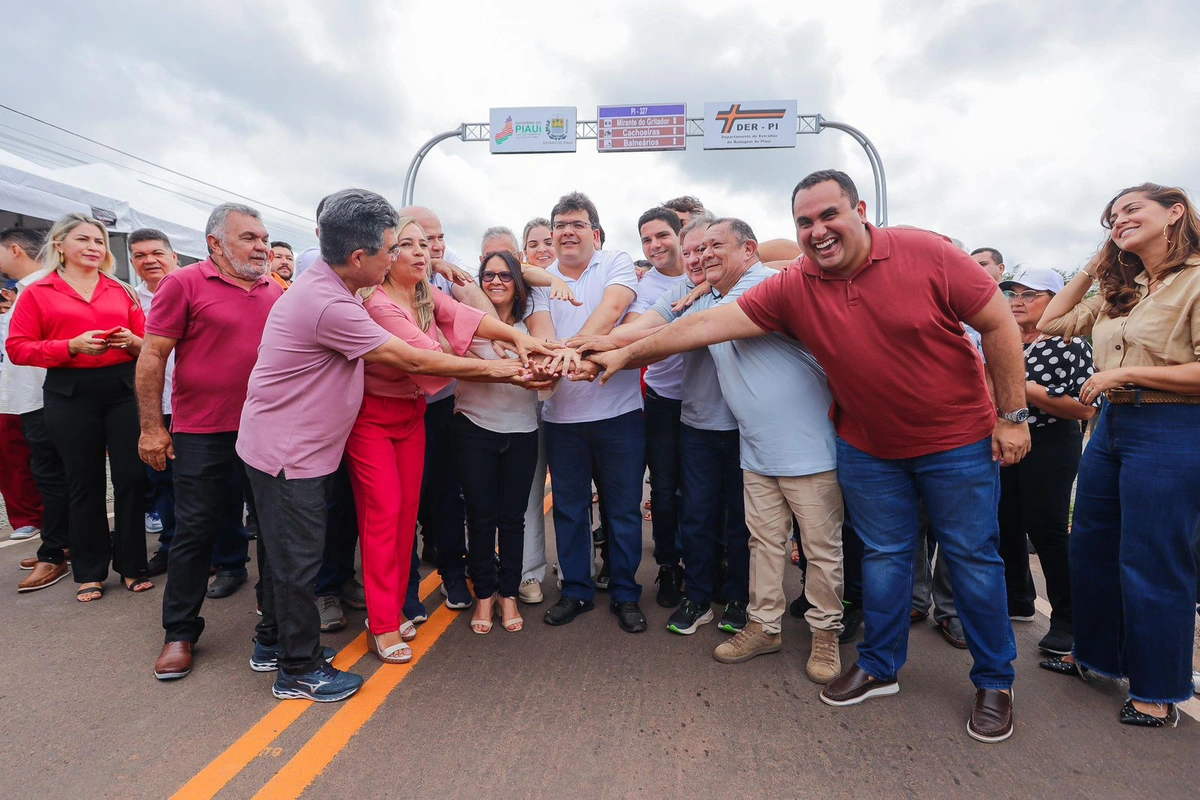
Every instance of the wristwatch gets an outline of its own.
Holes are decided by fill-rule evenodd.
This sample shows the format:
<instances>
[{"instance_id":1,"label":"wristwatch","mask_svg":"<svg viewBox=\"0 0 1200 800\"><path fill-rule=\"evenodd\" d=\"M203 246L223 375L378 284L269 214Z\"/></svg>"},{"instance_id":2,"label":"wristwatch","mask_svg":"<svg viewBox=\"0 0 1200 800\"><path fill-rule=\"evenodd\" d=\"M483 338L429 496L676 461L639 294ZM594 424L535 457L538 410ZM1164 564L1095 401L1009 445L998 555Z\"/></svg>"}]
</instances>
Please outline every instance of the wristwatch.
<instances>
[{"instance_id":1,"label":"wristwatch","mask_svg":"<svg viewBox=\"0 0 1200 800\"><path fill-rule=\"evenodd\" d=\"M1028 408L1023 408L1009 412L1003 412L999 413L999 417L1007 421L1017 424L1025 423L1030 415Z\"/></svg>"}]
</instances>

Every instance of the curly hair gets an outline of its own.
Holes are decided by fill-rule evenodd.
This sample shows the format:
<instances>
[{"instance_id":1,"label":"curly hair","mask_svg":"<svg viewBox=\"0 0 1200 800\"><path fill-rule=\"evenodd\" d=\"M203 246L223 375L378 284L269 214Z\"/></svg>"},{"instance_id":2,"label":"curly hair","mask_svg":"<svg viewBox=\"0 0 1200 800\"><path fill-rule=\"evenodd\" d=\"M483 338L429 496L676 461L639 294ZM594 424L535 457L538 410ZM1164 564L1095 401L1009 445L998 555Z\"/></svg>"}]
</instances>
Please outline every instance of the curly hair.
<instances>
[{"instance_id":1,"label":"curly hair","mask_svg":"<svg viewBox=\"0 0 1200 800\"><path fill-rule=\"evenodd\" d=\"M1179 222L1165 231L1168 249L1164 265L1166 274L1184 269L1190 259L1200 254L1200 217L1185 191L1178 187L1169 187L1147 182L1121 191L1110 200L1102 214L1101 225L1110 230L1112 226L1111 216L1114 206L1120 198L1132 193L1140 193L1167 209L1179 204L1184 206L1185 211ZM1138 254L1122 250L1110 236L1101 247L1099 262L1096 271L1104 300L1108 305L1107 316L1115 319L1129 314L1140 298L1140 287L1135 279L1145 268Z\"/></svg>"}]
</instances>

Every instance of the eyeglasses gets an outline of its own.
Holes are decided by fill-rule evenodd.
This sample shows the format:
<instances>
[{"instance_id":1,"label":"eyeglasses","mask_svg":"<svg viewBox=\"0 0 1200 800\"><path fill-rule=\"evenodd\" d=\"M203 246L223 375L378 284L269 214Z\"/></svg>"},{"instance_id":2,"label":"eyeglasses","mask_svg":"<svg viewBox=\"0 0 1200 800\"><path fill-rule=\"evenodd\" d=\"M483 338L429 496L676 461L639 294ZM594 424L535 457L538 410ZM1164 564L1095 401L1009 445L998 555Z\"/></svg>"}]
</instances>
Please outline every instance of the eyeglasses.
<instances>
[{"instance_id":1,"label":"eyeglasses","mask_svg":"<svg viewBox=\"0 0 1200 800\"><path fill-rule=\"evenodd\" d=\"M1017 300L1028 303L1034 301L1039 295L1046 294L1050 294L1049 292L1028 290L1020 293L1008 290L1003 292L1004 296L1011 302Z\"/></svg>"},{"instance_id":2,"label":"eyeglasses","mask_svg":"<svg viewBox=\"0 0 1200 800\"><path fill-rule=\"evenodd\" d=\"M493 281L498 278L503 283L507 284L513 282L513 275L509 272L502 272L486 271L482 273L481 278L483 283L488 283Z\"/></svg>"},{"instance_id":3,"label":"eyeglasses","mask_svg":"<svg viewBox=\"0 0 1200 800\"><path fill-rule=\"evenodd\" d=\"M569 228L577 232L581 232L592 228L593 226L590 222L576 221L555 221L552 227L554 231L561 232Z\"/></svg>"}]
</instances>

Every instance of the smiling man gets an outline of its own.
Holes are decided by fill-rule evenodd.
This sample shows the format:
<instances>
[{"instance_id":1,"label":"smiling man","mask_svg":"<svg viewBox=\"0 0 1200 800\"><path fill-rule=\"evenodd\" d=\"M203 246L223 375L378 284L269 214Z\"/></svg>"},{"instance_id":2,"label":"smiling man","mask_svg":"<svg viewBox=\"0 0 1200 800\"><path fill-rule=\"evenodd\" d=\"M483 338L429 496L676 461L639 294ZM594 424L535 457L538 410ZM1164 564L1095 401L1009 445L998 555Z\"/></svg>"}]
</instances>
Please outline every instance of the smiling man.
<instances>
[{"instance_id":1,"label":"smiling man","mask_svg":"<svg viewBox=\"0 0 1200 800\"><path fill-rule=\"evenodd\" d=\"M295 268L295 258L292 246L284 241L271 241L271 248L272 255L270 260L272 274L282 286L286 289L293 279Z\"/></svg>"},{"instance_id":2,"label":"smiling man","mask_svg":"<svg viewBox=\"0 0 1200 800\"><path fill-rule=\"evenodd\" d=\"M610 607L623 631L631 633L645 631L648 625L638 603L641 589L635 578L641 555L641 515L639 510L644 462L644 435L641 394L637 375L629 373L608 384L562 381L543 409L549 466L554 482L554 517L557 546L563 581L561 600L544 615L547 624L564 625L593 608L596 586L591 574L593 543L589 523L592 475L606 504L609 523L611 574L609 585ZM549 313L557 338L609 333L635 300L638 285L632 260L625 252L601 250L600 220L594 204L582 193L574 192L560 198L550 216L553 242L557 259L547 270L567 283L580 305L550 302L544 289L535 290L535 314Z\"/></svg>"},{"instance_id":3,"label":"smiling man","mask_svg":"<svg viewBox=\"0 0 1200 800\"><path fill-rule=\"evenodd\" d=\"M793 515L800 521L799 538L809 559L806 593L812 604L806 615L813 637L805 674L814 682L827 683L840 673L838 638L842 631L842 496L838 485L833 427L827 416L831 401L823 372L810 352L795 339L777 334L731 342L713 342L709 348L719 381L722 398L738 424L745 516L749 537L749 620L734 636L713 651L713 658L724 663L740 663L782 649L781 622L785 606L783 576ZM674 338L671 333L707 310L732 306L746 292L777 274L760 262L756 237L747 223L735 218L715 219L703 235L704 278L712 289L682 315L683 319L639 343L594 357L610 370L647 363L660 355L660 345ZM688 585L689 602L671 620L671 629L684 634L711 620L710 596L700 596ZM681 318L668 304L660 303L650 313L669 321Z\"/></svg>"},{"instance_id":4,"label":"smiling man","mask_svg":"<svg viewBox=\"0 0 1200 800\"><path fill-rule=\"evenodd\" d=\"M181 679L191 671L193 648L206 623L199 613L205 597L225 597L247 580L248 544L241 526L243 465L236 452L241 411L268 315L284 290L268 276L270 253L268 233L257 210L240 204L222 204L212 210L205 229L210 258L178 270L161 233L144 233L131 248L135 268L155 286L137 375L140 424L139 455L153 469L163 472L171 461L175 491L175 532L170 544L162 617L166 640L154 669L159 680ZM240 541L210 589L207 581L217 538L236 530ZM164 407L166 378L173 359L170 406Z\"/></svg>"},{"instance_id":5,"label":"smiling man","mask_svg":"<svg viewBox=\"0 0 1200 800\"><path fill-rule=\"evenodd\" d=\"M1013 734L1012 686L1016 648L1006 604L1003 563L998 552L999 465L1017 463L1030 449L1020 334L996 283L946 238L925 231L879 229L871 226L852 180L840 170L823 170L806 176L793 192L792 207L802 258L733 303L692 316L641 343L653 357L726 340L779 332L802 340L825 367L834 401L838 467L848 510L866 547L863 568L866 633L856 664L826 686L820 699L838 707L898 692L897 674L906 659L912 567L919 529L919 502L923 501L951 572L967 641L975 663L970 675L978 691L968 722L969 735L983 742L1003 741ZM980 332L999 412L989 395L979 354L961 330L964 321Z\"/></svg>"},{"instance_id":6,"label":"smiling man","mask_svg":"<svg viewBox=\"0 0 1200 800\"><path fill-rule=\"evenodd\" d=\"M682 564L677 502L679 486L680 419L682 403L683 356L675 355L649 366L645 374L646 389L644 398L645 458L650 474L654 558L658 567L656 603L661 607L674 608L681 603L684 572ZM682 227L678 213L665 207L657 207L644 212L638 220L638 229L644 255L652 266L639 281L637 297L625 320L630 322L649 309L665 295L686 282L680 245L679 233Z\"/></svg>"}]
</instances>

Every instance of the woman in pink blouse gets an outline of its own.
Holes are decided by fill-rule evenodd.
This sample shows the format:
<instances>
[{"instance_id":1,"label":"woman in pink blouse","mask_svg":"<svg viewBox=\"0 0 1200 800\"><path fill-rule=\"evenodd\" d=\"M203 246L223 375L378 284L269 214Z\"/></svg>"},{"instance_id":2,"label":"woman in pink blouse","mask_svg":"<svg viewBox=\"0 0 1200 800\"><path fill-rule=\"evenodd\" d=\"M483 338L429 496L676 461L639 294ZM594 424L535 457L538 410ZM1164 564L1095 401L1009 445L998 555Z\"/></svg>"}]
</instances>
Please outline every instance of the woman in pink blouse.
<instances>
[{"instance_id":1,"label":"woman in pink blouse","mask_svg":"<svg viewBox=\"0 0 1200 800\"><path fill-rule=\"evenodd\" d=\"M374 364L366 367L364 401L347 443L346 454L356 499L368 613L368 648L386 663L405 663L413 657L407 642L416 636L415 626L403 619L402 609L410 575L410 564L424 463L425 437L424 422L425 396L443 389L451 378L413 374ZM464 355L476 336L509 343L518 349L550 352L531 337L456 301L432 287L427 279L428 245L422 228L408 216L399 221L398 253L382 286L366 292L365 308L380 326L413 347Z\"/></svg>"}]
</instances>

